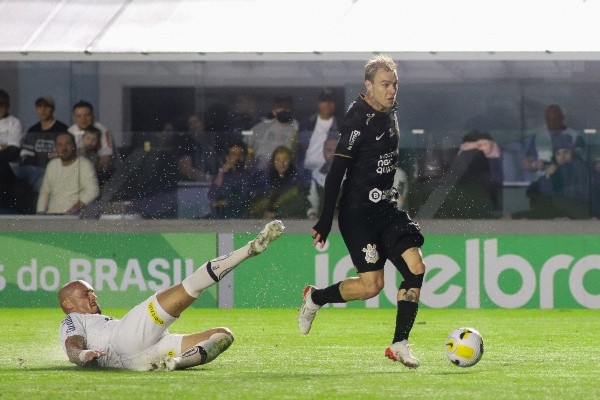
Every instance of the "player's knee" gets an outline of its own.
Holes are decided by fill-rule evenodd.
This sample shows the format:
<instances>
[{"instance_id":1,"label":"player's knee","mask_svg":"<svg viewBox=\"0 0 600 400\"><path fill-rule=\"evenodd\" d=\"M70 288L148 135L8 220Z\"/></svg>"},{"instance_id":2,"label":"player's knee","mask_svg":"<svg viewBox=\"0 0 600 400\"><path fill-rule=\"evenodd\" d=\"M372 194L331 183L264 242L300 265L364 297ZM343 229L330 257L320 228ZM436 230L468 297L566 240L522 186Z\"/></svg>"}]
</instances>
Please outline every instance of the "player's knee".
<instances>
[{"instance_id":1,"label":"player's knee","mask_svg":"<svg viewBox=\"0 0 600 400\"><path fill-rule=\"evenodd\" d=\"M221 333L225 334L230 337L230 338L233 343L234 337L234 336L232 332L229 328L225 327L219 327L214 329L215 332L213 333Z\"/></svg>"},{"instance_id":2,"label":"player's knee","mask_svg":"<svg viewBox=\"0 0 600 400\"><path fill-rule=\"evenodd\" d=\"M419 261L410 266L409 267L410 272L415 275L419 275L423 276L425 273L426 268L425 264L423 260L419 260Z\"/></svg>"},{"instance_id":3,"label":"player's knee","mask_svg":"<svg viewBox=\"0 0 600 400\"><path fill-rule=\"evenodd\" d=\"M363 283L363 293L362 300L366 300L371 298L374 297L380 293L383 288L385 282L377 280L375 281Z\"/></svg>"}]
</instances>

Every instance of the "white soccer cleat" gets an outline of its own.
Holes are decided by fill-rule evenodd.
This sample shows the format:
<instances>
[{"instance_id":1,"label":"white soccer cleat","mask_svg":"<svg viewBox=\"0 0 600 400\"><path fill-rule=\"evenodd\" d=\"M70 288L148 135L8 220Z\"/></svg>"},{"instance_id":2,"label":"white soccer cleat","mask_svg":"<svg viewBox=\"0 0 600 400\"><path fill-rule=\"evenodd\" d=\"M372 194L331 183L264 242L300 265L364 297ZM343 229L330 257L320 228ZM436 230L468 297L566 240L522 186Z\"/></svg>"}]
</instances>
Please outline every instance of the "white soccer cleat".
<instances>
[{"instance_id":1,"label":"white soccer cleat","mask_svg":"<svg viewBox=\"0 0 600 400\"><path fill-rule=\"evenodd\" d=\"M317 312L321 307L313 302L311 296L312 292L317 288L309 285L304 289L303 294L303 301L298 314L298 324L301 334L308 334L311 328L312 324Z\"/></svg>"},{"instance_id":2,"label":"white soccer cleat","mask_svg":"<svg viewBox=\"0 0 600 400\"><path fill-rule=\"evenodd\" d=\"M409 368L415 368L419 367L420 363L418 359L412 354L409 346L407 340L405 340L398 342L394 343L387 348L385 352L386 357L394 361L402 363L405 366Z\"/></svg>"},{"instance_id":3,"label":"white soccer cleat","mask_svg":"<svg viewBox=\"0 0 600 400\"><path fill-rule=\"evenodd\" d=\"M256 255L264 251L272 241L276 240L283 232L285 228L281 220L273 220L265 225L263 229L257 236L257 237L250 242L250 255Z\"/></svg>"},{"instance_id":4,"label":"white soccer cleat","mask_svg":"<svg viewBox=\"0 0 600 400\"><path fill-rule=\"evenodd\" d=\"M167 357L163 360L165 367L166 371L173 371L177 369L178 362L181 360L181 357Z\"/></svg>"}]
</instances>

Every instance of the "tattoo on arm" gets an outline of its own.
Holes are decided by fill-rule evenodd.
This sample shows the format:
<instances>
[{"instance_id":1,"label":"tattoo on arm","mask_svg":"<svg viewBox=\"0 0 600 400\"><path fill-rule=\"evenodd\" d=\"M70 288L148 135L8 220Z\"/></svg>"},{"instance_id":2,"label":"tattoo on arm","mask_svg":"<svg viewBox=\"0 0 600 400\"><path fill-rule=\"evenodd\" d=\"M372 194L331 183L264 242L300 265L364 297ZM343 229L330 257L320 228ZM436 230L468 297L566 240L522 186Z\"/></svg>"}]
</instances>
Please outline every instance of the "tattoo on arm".
<instances>
[{"instance_id":1,"label":"tattoo on arm","mask_svg":"<svg viewBox=\"0 0 600 400\"><path fill-rule=\"evenodd\" d=\"M85 342L83 336L75 335L73 336L69 336L65 341L66 351L70 362L76 364L80 366L84 365L79 358L79 353L85 349Z\"/></svg>"}]
</instances>

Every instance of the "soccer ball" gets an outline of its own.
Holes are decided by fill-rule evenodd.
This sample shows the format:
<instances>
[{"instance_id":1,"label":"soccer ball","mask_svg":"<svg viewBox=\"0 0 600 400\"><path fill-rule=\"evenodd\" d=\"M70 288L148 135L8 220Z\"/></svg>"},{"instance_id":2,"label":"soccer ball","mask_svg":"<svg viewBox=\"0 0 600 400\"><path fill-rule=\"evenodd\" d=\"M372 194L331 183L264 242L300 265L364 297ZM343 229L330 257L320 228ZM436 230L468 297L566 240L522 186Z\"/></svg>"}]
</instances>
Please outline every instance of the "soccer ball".
<instances>
[{"instance_id":1,"label":"soccer ball","mask_svg":"<svg viewBox=\"0 0 600 400\"><path fill-rule=\"evenodd\" d=\"M447 339L445 348L448 359L455 365L461 367L469 367L478 363L482 356L484 351L483 339L477 330L467 327L462 327L451 332Z\"/></svg>"}]
</instances>

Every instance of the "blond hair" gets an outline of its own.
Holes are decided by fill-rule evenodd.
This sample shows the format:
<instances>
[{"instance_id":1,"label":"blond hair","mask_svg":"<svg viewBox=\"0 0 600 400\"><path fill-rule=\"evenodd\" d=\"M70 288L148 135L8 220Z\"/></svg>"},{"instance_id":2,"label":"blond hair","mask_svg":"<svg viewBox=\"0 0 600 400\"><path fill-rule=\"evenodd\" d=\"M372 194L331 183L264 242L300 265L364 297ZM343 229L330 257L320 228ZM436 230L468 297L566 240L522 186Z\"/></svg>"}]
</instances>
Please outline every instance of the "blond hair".
<instances>
[{"instance_id":1,"label":"blond hair","mask_svg":"<svg viewBox=\"0 0 600 400\"><path fill-rule=\"evenodd\" d=\"M395 63L392 58L386 55L382 54L378 54L367 61L365 65L365 80L373 82L375 76L378 70L382 69L396 73L397 73L397 67Z\"/></svg>"}]
</instances>

